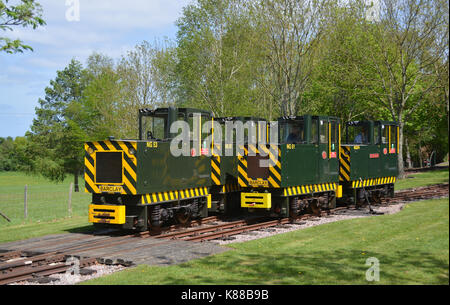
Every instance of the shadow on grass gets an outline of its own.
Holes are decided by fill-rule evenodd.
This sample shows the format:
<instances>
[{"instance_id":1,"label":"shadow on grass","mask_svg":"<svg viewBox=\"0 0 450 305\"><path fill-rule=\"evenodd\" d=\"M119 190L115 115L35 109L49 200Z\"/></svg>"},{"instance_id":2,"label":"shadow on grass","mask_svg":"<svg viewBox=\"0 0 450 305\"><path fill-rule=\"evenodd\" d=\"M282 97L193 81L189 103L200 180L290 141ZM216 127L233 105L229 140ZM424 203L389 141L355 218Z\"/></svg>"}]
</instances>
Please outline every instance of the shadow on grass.
<instances>
[{"instance_id":1,"label":"shadow on grass","mask_svg":"<svg viewBox=\"0 0 450 305\"><path fill-rule=\"evenodd\" d=\"M280 255L273 255L266 253L242 253L238 250L232 254L226 253L226 259L221 255L206 258L177 266L183 269L195 269L195 272L187 270L190 275L186 278L175 276L170 272L159 280L161 284L251 284L255 285L266 284L369 284L448 284L448 259L441 259L435 254L405 251L395 252L388 255L374 252L363 253L359 251L338 250L333 252L314 252ZM366 272L370 266L365 264L368 257L374 257L379 260L380 268L380 282L366 282Z\"/></svg>"}]
</instances>

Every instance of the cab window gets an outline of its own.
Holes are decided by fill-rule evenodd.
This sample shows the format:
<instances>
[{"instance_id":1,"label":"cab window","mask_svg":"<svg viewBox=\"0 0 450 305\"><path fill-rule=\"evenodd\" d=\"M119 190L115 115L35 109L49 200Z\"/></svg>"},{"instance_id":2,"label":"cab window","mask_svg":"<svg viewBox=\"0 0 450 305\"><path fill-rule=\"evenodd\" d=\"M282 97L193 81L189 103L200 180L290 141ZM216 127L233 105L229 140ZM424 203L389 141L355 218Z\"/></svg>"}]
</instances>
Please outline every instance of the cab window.
<instances>
[{"instance_id":1,"label":"cab window","mask_svg":"<svg viewBox=\"0 0 450 305\"><path fill-rule=\"evenodd\" d=\"M367 125L363 123L357 122L351 122L347 125L346 130L346 144L368 144L369 142L369 132Z\"/></svg>"},{"instance_id":2,"label":"cab window","mask_svg":"<svg viewBox=\"0 0 450 305\"><path fill-rule=\"evenodd\" d=\"M378 125L374 126L374 143L375 145L379 145L380 143L380 127L381 126Z\"/></svg>"},{"instance_id":3,"label":"cab window","mask_svg":"<svg viewBox=\"0 0 450 305\"><path fill-rule=\"evenodd\" d=\"M194 140L194 127L198 128L198 130L200 133L200 140L203 140L211 134L209 133L203 133L202 131L202 127L205 122L210 120L210 116L204 113L190 113L188 116L188 121L189 127L190 133L189 131L191 141Z\"/></svg>"},{"instance_id":4,"label":"cab window","mask_svg":"<svg viewBox=\"0 0 450 305\"><path fill-rule=\"evenodd\" d=\"M268 134L268 126L267 122L263 121L259 121L257 122L258 130L258 143L267 143Z\"/></svg>"},{"instance_id":5,"label":"cab window","mask_svg":"<svg viewBox=\"0 0 450 305\"><path fill-rule=\"evenodd\" d=\"M383 144L387 144L388 142L388 126L386 125L382 125L381 128L381 143Z\"/></svg>"},{"instance_id":6,"label":"cab window","mask_svg":"<svg viewBox=\"0 0 450 305\"><path fill-rule=\"evenodd\" d=\"M331 123L330 121L331 127L330 129L331 131L330 135L331 145L332 143L331 148L333 150L335 150L335 148L338 143L338 123L333 121Z\"/></svg>"},{"instance_id":7,"label":"cab window","mask_svg":"<svg viewBox=\"0 0 450 305\"><path fill-rule=\"evenodd\" d=\"M248 121L243 125L247 124L248 128L245 128L244 126L244 143L249 143L256 144L257 142L257 123L254 121Z\"/></svg>"},{"instance_id":8,"label":"cab window","mask_svg":"<svg viewBox=\"0 0 450 305\"><path fill-rule=\"evenodd\" d=\"M318 120L316 119L312 119L311 128L311 143L313 144L317 144L318 140Z\"/></svg>"},{"instance_id":9,"label":"cab window","mask_svg":"<svg viewBox=\"0 0 450 305\"><path fill-rule=\"evenodd\" d=\"M165 136L165 132L167 123L167 115L162 115L158 116L156 115L154 116L143 116L142 119L142 131L141 138L144 139L158 139L160 140L166 138Z\"/></svg>"},{"instance_id":10,"label":"cab window","mask_svg":"<svg viewBox=\"0 0 450 305\"><path fill-rule=\"evenodd\" d=\"M325 144L328 143L328 122L324 120L320 120L319 130L320 136L320 142L321 144Z\"/></svg>"},{"instance_id":11,"label":"cab window","mask_svg":"<svg viewBox=\"0 0 450 305\"><path fill-rule=\"evenodd\" d=\"M291 121L281 124L281 128L280 131L281 135L282 143L292 144L296 144L305 143L304 126L304 122L299 120L295 120L297 121Z\"/></svg>"},{"instance_id":12,"label":"cab window","mask_svg":"<svg viewBox=\"0 0 450 305\"><path fill-rule=\"evenodd\" d=\"M397 126L392 125L391 127L390 125L390 149L394 149L396 148L397 138Z\"/></svg>"}]
</instances>

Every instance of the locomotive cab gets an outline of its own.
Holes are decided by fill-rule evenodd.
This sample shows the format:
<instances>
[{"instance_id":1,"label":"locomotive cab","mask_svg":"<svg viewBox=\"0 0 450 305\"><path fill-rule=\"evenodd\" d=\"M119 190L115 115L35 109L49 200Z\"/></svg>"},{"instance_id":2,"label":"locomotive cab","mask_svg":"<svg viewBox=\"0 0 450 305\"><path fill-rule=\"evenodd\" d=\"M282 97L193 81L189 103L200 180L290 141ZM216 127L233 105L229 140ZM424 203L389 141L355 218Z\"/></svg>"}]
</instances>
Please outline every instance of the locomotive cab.
<instances>
[{"instance_id":1,"label":"locomotive cab","mask_svg":"<svg viewBox=\"0 0 450 305\"><path fill-rule=\"evenodd\" d=\"M334 206L338 184L339 119L334 117L305 115L278 118L277 124L270 124L270 144L260 143L256 145L248 144L245 151L245 155L240 157L239 167L240 177L240 184L244 191L241 195L241 206L247 208L256 213L267 214L283 217L294 216L306 209L313 206L317 209ZM277 139L272 138L275 134Z\"/></svg>"},{"instance_id":2,"label":"locomotive cab","mask_svg":"<svg viewBox=\"0 0 450 305\"><path fill-rule=\"evenodd\" d=\"M158 227L164 223L184 223L194 218L207 216L207 206L210 199L209 194L211 163L203 144L209 133L202 133L202 123L211 120L213 113L197 109L168 107L151 110L147 108L139 110L139 140L110 140L86 143L85 166L86 191L92 193L92 203L89 209L89 220L96 225L104 225L144 231L154 227ZM186 127L184 131L187 136L179 145L171 145L172 140L178 135L178 130L171 125L177 122ZM181 151L186 153L176 155Z\"/></svg>"},{"instance_id":3,"label":"locomotive cab","mask_svg":"<svg viewBox=\"0 0 450 305\"><path fill-rule=\"evenodd\" d=\"M397 163L398 143L398 124L395 122L381 121L354 121L346 123L344 139L340 152L340 160L339 179L344 188L344 199L349 199L355 203L359 203L365 200L366 191L374 202L378 202L381 196L393 196L394 192L394 185L398 171Z\"/></svg>"},{"instance_id":4,"label":"locomotive cab","mask_svg":"<svg viewBox=\"0 0 450 305\"><path fill-rule=\"evenodd\" d=\"M257 122L265 122L265 120L260 118L239 116L241 117L219 117L214 119L216 129L214 129L213 147L211 159L211 176L212 184L211 188L212 202L209 212L216 212L228 214L236 214L241 212L239 201L241 188L239 184L238 160L239 148L243 149L243 145L248 142L250 137L254 140L258 137L266 136L261 129L263 126ZM242 141L237 140L240 136ZM260 127L256 130L256 126Z\"/></svg>"}]
</instances>

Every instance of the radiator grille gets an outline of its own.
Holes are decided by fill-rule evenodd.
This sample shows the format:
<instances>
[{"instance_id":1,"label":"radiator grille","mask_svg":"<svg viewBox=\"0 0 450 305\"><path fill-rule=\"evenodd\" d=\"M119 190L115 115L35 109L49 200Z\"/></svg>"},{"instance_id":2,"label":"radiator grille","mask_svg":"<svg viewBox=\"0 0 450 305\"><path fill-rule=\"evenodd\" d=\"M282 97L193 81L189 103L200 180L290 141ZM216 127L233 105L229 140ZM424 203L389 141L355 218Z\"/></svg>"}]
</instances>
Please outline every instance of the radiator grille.
<instances>
[{"instance_id":1,"label":"radiator grille","mask_svg":"<svg viewBox=\"0 0 450 305\"><path fill-rule=\"evenodd\" d=\"M122 183L122 152L96 152L96 183Z\"/></svg>"}]
</instances>

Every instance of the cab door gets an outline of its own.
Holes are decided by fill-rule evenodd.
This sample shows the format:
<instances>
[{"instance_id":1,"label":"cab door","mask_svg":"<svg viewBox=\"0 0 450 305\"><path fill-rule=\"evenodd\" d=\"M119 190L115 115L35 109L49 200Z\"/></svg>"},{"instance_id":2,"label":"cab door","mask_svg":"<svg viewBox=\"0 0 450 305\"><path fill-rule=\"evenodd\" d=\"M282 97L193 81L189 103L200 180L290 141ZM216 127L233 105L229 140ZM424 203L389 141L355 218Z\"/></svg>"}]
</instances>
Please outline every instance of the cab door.
<instances>
[{"instance_id":1,"label":"cab door","mask_svg":"<svg viewBox=\"0 0 450 305\"><path fill-rule=\"evenodd\" d=\"M398 174L398 132L399 134L398 126L394 125L388 125L389 131L388 130L389 135L388 140L389 143L388 148L388 160L389 158L388 164L389 176L397 176Z\"/></svg>"},{"instance_id":2,"label":"cab door","mask_svg":"<svg viewBox=\"0 0 450 305\"><path fill-rule=\"evenodd\" d=\"M381 140L382 138L381 128L381 124L379 122L375 122L373 128L373 145L374 149L370 153L369 157L371 166L370 170L371 176L376 177L382 177L383 148Z\"/></svg>"},{"instance_id":3,"label":"cab door","mask_svg":"<svg viewBox=\"0 0 450 305\"><path fill-rule=\"evenodd\" d=\"M329 141L328 146L329 168L329 172L333 181L338 179L339 163L338 154L339 156L339 123L337 119L331 118L330 117L328 129L329 135L328 139Z\"/></svg>"},{"instance_id":4,"label":"cab door","mask_svg":"<svg viewBox=\"0 0 450 305\"><path fill-rule=\"evenodd\" d=\"M328 118L320 117L318 119L319 134L318 143L318 157L319 167L318 165L319 171L319 183L329 181L330 173L330 164L329 159L330 161L329 148L329 125Z\"/></svg>"}]
</instances>

